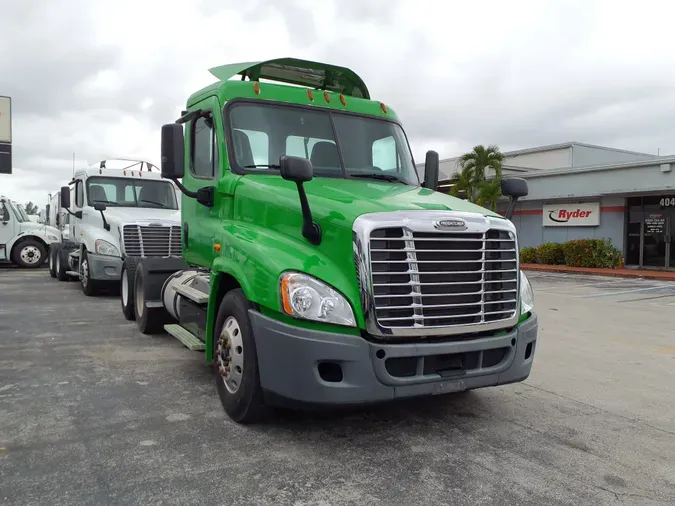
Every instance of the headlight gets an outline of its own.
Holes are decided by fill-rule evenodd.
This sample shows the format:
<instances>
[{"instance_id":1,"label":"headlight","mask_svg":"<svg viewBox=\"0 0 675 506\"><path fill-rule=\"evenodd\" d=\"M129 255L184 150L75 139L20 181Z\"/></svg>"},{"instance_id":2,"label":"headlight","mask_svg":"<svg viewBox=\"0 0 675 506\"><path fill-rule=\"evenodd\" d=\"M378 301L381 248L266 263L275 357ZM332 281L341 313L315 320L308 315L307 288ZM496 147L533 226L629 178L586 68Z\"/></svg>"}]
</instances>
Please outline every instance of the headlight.
<instances>
[{"instance_id":1,"label":"headlight","mask_svg":"<svg viewBox=\"0 0 675 506\"><path fill-rule=\"evenodd\" d=\"M522 270L520 272L520 304L521 306L520 313L524 314L533 310L534 308L534 294L531 286L526 276Z\"/></svg>"},{"instance_id":2,"label":"headlight","mask_svg":"<svg viewBox=\"0 0 675 506\"><path fill-rule=\"evenodd\" d=\"M280 287L282 306L283 311L291 316L315 321L350 326L356 326L354 315L350 305L343 295L324 283L308 275L294 272L289 272L282 275L280 279Z\"/></svg>"},{"instance_id":3,"label":"headlight","mask_svg":"<svg viewBox=\"0 0 675 506\"><path fill-rule=\"evenodd\" d=\"M115 256L120 256L119 250L115 246L108 242L100 239L95 241L95 252L102 255Z\"/></svg>"},{"instance_id":4,"label":"headlight","mask_svg":"<svg viewBox=\"0 0 675 506\"><path fill-rule=\"evenodd\" d=\"M55 242L59 240L60 239L56 236L51 234L47 234L48 239L51 241Z\"/></svg>"}]
</instances>

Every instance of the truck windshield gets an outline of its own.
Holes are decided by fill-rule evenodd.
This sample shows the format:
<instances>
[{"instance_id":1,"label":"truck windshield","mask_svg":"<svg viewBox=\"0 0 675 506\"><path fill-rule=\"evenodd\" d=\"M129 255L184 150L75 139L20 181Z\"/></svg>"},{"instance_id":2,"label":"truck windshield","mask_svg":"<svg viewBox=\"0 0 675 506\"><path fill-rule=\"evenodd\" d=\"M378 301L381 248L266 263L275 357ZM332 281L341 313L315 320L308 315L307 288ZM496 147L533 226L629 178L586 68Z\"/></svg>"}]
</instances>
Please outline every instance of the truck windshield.
<instances>
[{"instance_id":1,"label":"truck windshield","mask_svg":"<svg viewBox=\"0 0 675 506\"><path fill-rule=\"evenodd\" d=\"M174 188L171 183L163 181L108 177L95 177L87 179L87 205L92 206L96 203L103 203L107 206L173 209L178 209Z\"/></svg>"},{"instance_id":2,"label":"truck windshield","mask_svg":"<svg viewBox=\"0 0 675 506\"><path fill-rule=\"evenodd\" d=\"M14 207L18 222L26 222L30 221L30 220L22 205L20 204L16 204L14 201L10 204Z\"/></svg>"},{"instance_id":3,"label":"truck windshield","mask_svg":"<svg viewBox=\"0 0 675 506\"><path fill-rule=\"evenodd\" d=\"M228 114L235 154L231 161L239 170L278 173L279 157L283 154L307 158L312 162L315 177L329 177L374 179L419 186L419 180L408 144L402 128L394 122L358 115L304 107L263 104L239 103L228 107Z\"/></svg>"}]
</instances>

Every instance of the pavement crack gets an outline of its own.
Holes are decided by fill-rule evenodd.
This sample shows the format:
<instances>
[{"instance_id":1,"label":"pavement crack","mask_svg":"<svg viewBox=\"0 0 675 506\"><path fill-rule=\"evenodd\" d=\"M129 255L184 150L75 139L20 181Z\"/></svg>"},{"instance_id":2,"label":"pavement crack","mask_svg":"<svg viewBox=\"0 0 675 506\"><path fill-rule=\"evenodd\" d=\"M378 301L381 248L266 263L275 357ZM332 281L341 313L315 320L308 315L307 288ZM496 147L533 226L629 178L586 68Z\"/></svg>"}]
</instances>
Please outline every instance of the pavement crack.
<instances>
[{"instance_id":1,"label":"pavement crack","mask_svg":"<svg viewBox=\"0 0 675 506\"><path fill-rule=\"evenodd\" d=\"M666 434L675 436L675 431L668 430L651 424L641 419L628 417L619 413L602 408L558 393L553 391L542 388L525 382L522 384L526 387L544 392L572 402L580 404L584 406L592 408L602 412L610 414L631 422L643 424L647 427Z\"/></svg>"}]
</instances>

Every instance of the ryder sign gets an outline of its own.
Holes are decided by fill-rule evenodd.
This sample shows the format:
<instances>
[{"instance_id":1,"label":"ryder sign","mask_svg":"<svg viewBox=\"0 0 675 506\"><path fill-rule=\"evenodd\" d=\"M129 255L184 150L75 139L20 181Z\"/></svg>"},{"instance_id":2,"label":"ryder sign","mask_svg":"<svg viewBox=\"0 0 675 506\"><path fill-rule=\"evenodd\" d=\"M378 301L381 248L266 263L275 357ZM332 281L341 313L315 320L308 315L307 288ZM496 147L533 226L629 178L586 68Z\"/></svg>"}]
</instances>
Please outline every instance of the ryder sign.
<instances>
[{"instance_id":1,"label":"ryder sign","mask_svg":"<svg viewBox=\"0 0 675 506\"><path fill-rule=\"evenodd\" d=\"M547 205L543 206L543 226L554 227L593 226L598 226L600 217L600 208L599 203L584 203Z\"/></svg>"}]
</instances>

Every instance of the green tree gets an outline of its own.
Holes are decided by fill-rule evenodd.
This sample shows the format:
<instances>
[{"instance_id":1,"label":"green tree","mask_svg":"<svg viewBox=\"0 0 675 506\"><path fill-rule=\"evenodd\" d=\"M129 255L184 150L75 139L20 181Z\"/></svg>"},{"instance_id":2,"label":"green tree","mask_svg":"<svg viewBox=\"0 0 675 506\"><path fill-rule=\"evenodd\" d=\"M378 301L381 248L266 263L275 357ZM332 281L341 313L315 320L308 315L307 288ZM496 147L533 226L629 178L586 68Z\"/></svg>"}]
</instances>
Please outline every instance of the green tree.
<instances>
[{"instance_id":1,"label":"green tree","mask_svg":"<svg viewBox=\"0 0 675 506\"><path fill-rule=\"evenodd\" d=\"M37 205L36 205L30 201L23 207L27 215L37 215L39 214L39 210Z\"/></svg>"},{"instance_id":2,"label":"green tree","mask_svg":"<svg viewBox=\"0 0 675 506\"><path fill-rule=\"evenodd\" d=\"M504 156L496 145L490 145L486 147L482 145L475 145L472 150L462 155L457 162L459 171L453 179L454 184L449 192L453 195L461 198L464 194L468 200L479 205L495 210L497 201L501 194L500 181ZM495 173L494 178L486 179L486 173L489 168L493 169Z\"/></svg>"}]
</instances>

